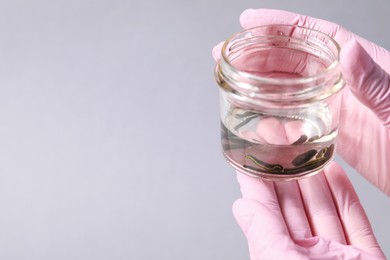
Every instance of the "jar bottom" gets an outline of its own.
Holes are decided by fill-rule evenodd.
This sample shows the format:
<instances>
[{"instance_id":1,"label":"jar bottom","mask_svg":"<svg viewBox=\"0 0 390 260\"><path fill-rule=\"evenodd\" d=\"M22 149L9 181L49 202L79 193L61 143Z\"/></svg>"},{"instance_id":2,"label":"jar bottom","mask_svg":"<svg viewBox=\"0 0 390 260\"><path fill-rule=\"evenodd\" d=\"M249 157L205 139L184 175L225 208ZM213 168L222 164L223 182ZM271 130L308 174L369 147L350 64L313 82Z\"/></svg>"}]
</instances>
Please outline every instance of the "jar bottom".
<instances>
[{"instance_id":1,"label":"jar bottom","mask_svg":"<svg viewBox=\"0 0 390 260\"><path fill-rule=\"evenodd\" d=\"M282 181L291 181L298 180L309 177L313 176L321 172L325 167L327 165L333 160L333 156L330 160L327 161L319 167L312 170L294 174L275 174L267 173L259 171L248 170L248 169L243 167L232 160L224 153L223 154L224 156L227 161L234 169L243 174L247 175L251 177L261 178L262 180L269 181L277 182Z\"/></svg>"},{"instance_id":2,"label":"jar bottom","mask_svg":"<svg viewBox=\"0 0 390 260\"><path fill-rule=\"evenodd\" d=\"M303 142L297 142L287 145L277 145L273 144L248 141L236 135L228 129L221 122L221 137L223 153L228 162L237 170L251 176L260 177L267 180L277 181L286 180L294 180L313 175L323 169L334 157L334 141L338 131L334 131L326 135Z\"/></svg>"}]
</instances>

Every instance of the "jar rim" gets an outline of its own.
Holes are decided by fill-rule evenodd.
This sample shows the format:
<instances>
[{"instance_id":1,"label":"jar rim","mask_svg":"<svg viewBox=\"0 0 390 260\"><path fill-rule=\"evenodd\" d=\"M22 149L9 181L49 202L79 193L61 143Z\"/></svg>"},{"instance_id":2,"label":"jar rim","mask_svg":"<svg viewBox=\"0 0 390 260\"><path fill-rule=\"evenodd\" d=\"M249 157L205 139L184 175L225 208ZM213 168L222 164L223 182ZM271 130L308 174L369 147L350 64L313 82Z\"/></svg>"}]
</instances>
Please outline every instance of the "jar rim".
<instances>
[{"instance_id":1,"label":"jar rim","mask_svg":"<svg viewBox=\"0 0 390 260\"><path fill-rule=\"evenodd\" d=\"M331 73L338 68L339 64L340 52L341 48L337 41L327 34L318 30L307 27L297 25L279 24L271 24L267 25L257 26L245 29L230 36L224 43L221 50L221 58L219 63L224 62L223 66L232 72L236 74L255 81L267 83L272 84L296 84L309 83L317 80L322 77ZM270 28L272 27L296 28L309 31L322 36L332 43L335 48L335 60L322 70L313 74L313 75L298 77L300 78L273 78L261 76L246 72L239 69L232 65L227 56L227 50L229 45L235 37L249 32L257 29ZM218 69L221 69L219 64L217 64Z\"/></svg>"}]
</instances>

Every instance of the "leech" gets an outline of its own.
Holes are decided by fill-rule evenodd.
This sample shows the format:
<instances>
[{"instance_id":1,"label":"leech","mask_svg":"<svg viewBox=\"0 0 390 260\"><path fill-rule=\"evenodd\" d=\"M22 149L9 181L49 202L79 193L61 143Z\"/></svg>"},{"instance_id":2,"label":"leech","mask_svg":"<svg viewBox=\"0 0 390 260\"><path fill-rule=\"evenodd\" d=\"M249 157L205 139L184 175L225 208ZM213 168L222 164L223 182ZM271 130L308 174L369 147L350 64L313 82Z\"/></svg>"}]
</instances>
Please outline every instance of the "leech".
<instances>
[{"instance_id":1,"label":"leech","mask_svg":"<svg viewBox=\"0 0 390 260\"><path fill-rule=\"evenodd\" d=\"M247 118L243 121L234 127L234 130L237 131L238 131L238 129L247 124L254 119L258 117L258 115L256 114L252 116Z\"/></svg>"},{"instance_id":2,"label":"leech","mask_svg":"<svg viewBox=\"0 0 390 260\"><path fill-rule=\"evenodd\" d=\"M241 114L235 114L234 116L238 119L250 116L257 115L259 114L254 112L248 111L245 112Z\"/></svg>"},{"instance_id":3,"label":"leech","mask_svg":"<svg viewBox=\"0 0 390 260\"><path fill-rule=\"evenodd\" d=\"M328 149L328 147L324 147L326 148L321 149L316 156L317 160L319 158L325 157L324 156L326 153Z\"/></svg>"},{"instance_id":4,"label":"leech","mask_svg":"<svg viewBox=\"0 0 390 260\"><path fill-rule=\"evenodd\" d=\"M312 142L320 138L318 137L320 136L316 135L311 137L308 139L308 142Z\"/></svg>"},{"instance_id":5,"label":"leech","mask_svg":"<svg viewBox=\"0 0 390 260\"><path fill-rule=\"evenodd\" d=\"M301 135L300 138L293 143L291 144L293 145L297 145L302 144L306 142L308 138L306 135Z\"/></svg>"},{"instance_id":6,"label":"leech","mask_svg":"<svg viewBox=\"0 0 390 260\"><path fill-rule=\"evenodd\" d=\"M331 144L327 150L324 155L325 158L329 158L333 155L334 151L334 146L335 148L334 144Z\"/></svg>"},{"instance_id":7,"label":"leech","mask_svg":"<svg viewBox=\"0 0 390 260\"><path fill-rule=\"evenodd\" d=\"M312 159L317 153L317 151L315 150L310 150L302 154L297 156L291 163L292 164L295 166L300 166L306 163Z\"/></svg>"},{"instance_id":8,"label":"leech","mask_svg":"<svg viewBox=\"0 0 390 260\"><path fill-rule=\"evenodd\" d=\"M278 172L282 172L284 169L282 165L278 164L270 164L262 161L250 155L248 155L244 158L248 159L257 165L261 167L266 170L273 170Z\"/></svg>"}]
</instances>

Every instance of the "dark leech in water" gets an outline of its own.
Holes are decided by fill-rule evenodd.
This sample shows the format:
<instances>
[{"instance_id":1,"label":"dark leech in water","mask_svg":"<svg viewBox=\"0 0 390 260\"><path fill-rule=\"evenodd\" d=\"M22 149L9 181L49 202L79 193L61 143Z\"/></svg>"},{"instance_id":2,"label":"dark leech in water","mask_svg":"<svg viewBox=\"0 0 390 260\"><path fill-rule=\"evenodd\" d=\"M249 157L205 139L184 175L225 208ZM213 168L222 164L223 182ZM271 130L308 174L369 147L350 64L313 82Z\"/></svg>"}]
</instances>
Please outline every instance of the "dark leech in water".
<instances>
[{"instance_id":1,"label":"dark leech in water","mask_svg":"<svg viewBox=\"0 0 390 260\"><path fill-rule=\"evenodd\" d=\"M299 167L290 169L286 169L286 173L289 174L293 174L308 171L315 169L319 167L325 163L326 161L326 159L324 158L319 158L321 159L317 159L310 161Z\"/></svg>"},{"instance_id":2,"label":"dark leech in water","mask_svg":"<svg viewBox=\"0 0 390 260\"><path fill-rule=\"evenodd\" d=\"M306 163L312 159L317 153L317 151L315 150L310 150L302 154L297 156L291 163L295 166L300 166Z\"/></svg>"},{"instance_id":3,"label":"dark leech in water","mask_svg":"<svg viewBox=\"0 0 390 260\"><path fill-rule=\"evenodd\" d=\"M324 156L326 153L328 149L328 147L326 147L322 149L317 153L316 158L316 159L324 157Z\"/></svg>"},{"instance_id":4,"label":"dark leech in water","mask_svg":"<svg viewBox=\"0 0 390 260\"><path fill-rule=\"evenodd\" d=\"M244 168L254 171L273 174L295 174L308 171L314 170L318 168L329 160L333 154L334 150L334 145L332 144L331 146L321 149L317 154L317 151L313 149L298 156L293 160L292 164L297 167L293 168L285 168L281 165L277 164L270 164L262 161L250 155L247 155L246 158L253 162L257 166L243 165Z\"/></svg>"},{"instance_id":5,"label":"dark leech in water","mask_svg":"<svg viewBox=\"0 0 390 260\"><path fill-rule=\"evenodd\" d=\"M326 158L319 158L321 159L316 159L308 162L298 167L294 168L283 168L281 171L279 167L277 171L276 170L272 168L268 168L263 165L259 167L255 167L248 165L243 165L244 168L254 171L259 172L273 174L284 174L288 175L291 174L295 174L313 170L319 167L325 163L326 162Z\"/></svg>"},{"instance_id":6,"label":"dark leech in water","mask_svg":"<svg viewBox=\"0 0 390 260\"><path fill-rule=\"evenodd\" d=\"M258 166L264 170L272 171L277 172L282 172L284 168L283 167L282 165L278 164L270 164L262 161L258 159L253 156L249 155L248 154L245 158L251 161Z\"/></svg>"},{"instance_id":7,"label":"dark leech in water","mask_svg":"<svg viewBox=\"0 0 390 260\"><path fill-rule=\"evenodd\" d=\"M254 119L258 117L258 115L256 114L254 115L253 115L249 117L248 117L243 121L234 127L234 130L237 131L238 131L238 129L247 124Z\"/></svg>"},{"instance_id":8,"label":"dark leech in water","mask_svg":"<svg viewBox=\"0 0 390 260\"><path fill-rule=\"evenodd\" d=\"M331 144L326 151L324 155L325 158L329 158L333 155L334 151L334 144Z\"/></svg>"},{"instance_id":9,"label":"dark leech in water","mask_svg":"<svg viewBox=\"0 0 390 260\"><path fill-rule=\"evenodd\" d=\"M222 148L225 150L227 150L242 149L247 148L253 146L253 143L250 142L242 139L232 133L225 127L223 123L221 123L221 130Z\"/></svg>"},{"instance_id":10,"label":"dark leech in water","mask_svg":"<svg viewBox=\"0 0 390 260\"><path fill-rule=\"evenodd\" d=\"M234 116L238 119L247 117L256 115L260 115L259 114L254 112L248 111L245 112L241 114L235 114Z\"/></svg>"},{"instance_id":11,"label":"dark leech in water","mask_svg":"<svg viewBox=\"0 0 390 260\"><path fill-rule=\"evenodd\" d=\"M305 143L308 139L309 138L305 135L301 135L301 137L293 143L291 144L293 145L297 145Z\"/></svg>"}]
</instances>

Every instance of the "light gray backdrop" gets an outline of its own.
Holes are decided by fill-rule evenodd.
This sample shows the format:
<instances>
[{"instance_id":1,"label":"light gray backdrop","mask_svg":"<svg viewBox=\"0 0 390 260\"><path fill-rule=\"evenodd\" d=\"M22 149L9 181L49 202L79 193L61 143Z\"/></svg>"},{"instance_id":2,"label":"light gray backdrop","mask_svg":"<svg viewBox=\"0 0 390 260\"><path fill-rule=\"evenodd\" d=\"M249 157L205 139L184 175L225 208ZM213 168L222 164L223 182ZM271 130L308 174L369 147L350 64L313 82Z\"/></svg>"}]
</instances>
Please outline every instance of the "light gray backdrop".
<instances>
[{"instance_id":1,"label":"light gray backdrop","mask_svg":"<svg viewBox=\"0 0 390 260\"><path fill-rule=\"evenodd\" d=\"M0 259L14 260L93 259L226 260L248 259L246 242L231 213L231 206L239 194L234 172L224 161L220 153L217 88L213 80L213 62L210 51L214 45L239 29L238 16L247 7L269 7L289 10L334 21L390 49L389 1L318 1L256 0L247 1L205 0L191 1L169 0L164 1L108 0L15 0L11 1L1 0L0 5ZM390 256L390 200L352 171L348 170L370 218L377 237L385 252Z\"/></svg>"}]
</instances>

